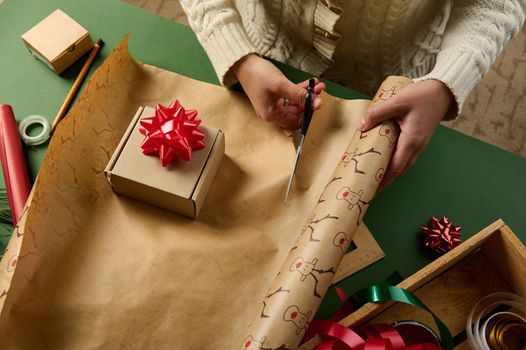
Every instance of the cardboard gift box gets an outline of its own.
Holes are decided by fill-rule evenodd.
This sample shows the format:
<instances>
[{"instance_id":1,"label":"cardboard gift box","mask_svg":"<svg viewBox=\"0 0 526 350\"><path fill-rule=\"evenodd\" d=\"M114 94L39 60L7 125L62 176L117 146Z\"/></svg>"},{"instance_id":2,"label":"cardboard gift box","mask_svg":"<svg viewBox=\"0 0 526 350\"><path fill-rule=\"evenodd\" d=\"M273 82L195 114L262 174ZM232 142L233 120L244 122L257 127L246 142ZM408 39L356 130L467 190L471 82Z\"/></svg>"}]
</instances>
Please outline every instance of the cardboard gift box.
<instances>
[{"instance_id":1,"label":"cardboard gift box","mask_svg":"<svg viewBox=\"0 0 526 350\"><path fill-rule=\"evenodd\" d=\"M203 125L198 126L204 133L205 148L194 151L190 162L178 159L166 167L162 167L158 156L143 155L141 148L144 137L140 132L140 125L139 120L144 117L150 117L155 114L155 109L148 107L140 107L127 130L124 134L105 170L107 179L115 192L170 210L194 219L197 217L223 157L225 148L224 133L220 130Z\"/></svg>"},{"instance_id":2,"label":"cardboard gift box","mask_svg":"<svg viewBox=\"0 0 526 350\"><path fill-rule=\"evenodd\" d=\"M480 299L494 292L512 292L526 299L526 247L502 220L498 220L467 240L457 247L398 284L399 287L406 289L413 293L438 317L445 323L455 338L465 338L466 323L469 312ZM390 302L378 304L368 303L339 322L354 329L364 324L391 323L402 320L416 320L429 326L437 332L436 326L430 314L418 308L405 304ZM315 338L301 346L301 350L314 349L319 342L319 337ZM464 340L455 346L455 349L470 349L468 342Z\"/></svg>"},{"instance_id":3,"label":"cardboard gift box","mask_svg":"<svg viewBox=\"0 0 526 350\"><path fill-rule=\"evenodd\" d=\"M61 10L57 9L51 14L22 35L22 40L31 53L37 58L58 74L62 73L69 66L91 49L94 45L88 31Z\"/></svg>"}]
</instances>

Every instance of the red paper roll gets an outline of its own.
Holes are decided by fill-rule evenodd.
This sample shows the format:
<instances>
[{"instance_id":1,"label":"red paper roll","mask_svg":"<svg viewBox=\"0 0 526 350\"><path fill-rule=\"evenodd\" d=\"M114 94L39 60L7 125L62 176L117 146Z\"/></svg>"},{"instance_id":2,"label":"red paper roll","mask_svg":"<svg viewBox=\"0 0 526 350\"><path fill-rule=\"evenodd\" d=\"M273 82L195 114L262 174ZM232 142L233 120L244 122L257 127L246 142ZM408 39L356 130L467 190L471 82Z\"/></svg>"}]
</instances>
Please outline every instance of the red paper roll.
<instances>
[{"instance_id":1,"label":"red paper roll","mask_svg":"<svg viewBox=\"0 0 526 350\"><path fill-rule=\"evenodd\" d=\"M11 106L6 104L0 104L0 155L7 192L14 226L16 225L22 214L28 197L30 192L30 185L28 172L19 136L17 124Z\"/></svg>"}]
</instances>

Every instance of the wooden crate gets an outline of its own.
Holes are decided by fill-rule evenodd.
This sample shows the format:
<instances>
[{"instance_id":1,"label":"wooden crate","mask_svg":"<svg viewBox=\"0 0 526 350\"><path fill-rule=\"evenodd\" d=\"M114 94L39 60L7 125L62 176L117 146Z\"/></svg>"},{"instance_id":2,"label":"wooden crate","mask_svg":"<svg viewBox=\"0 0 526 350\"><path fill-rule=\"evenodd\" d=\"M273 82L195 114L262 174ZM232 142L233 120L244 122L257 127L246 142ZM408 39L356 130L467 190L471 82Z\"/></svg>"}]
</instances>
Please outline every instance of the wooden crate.
<instances>
[{"instance_id":1,"label":"wooden crate","mask_svg":"<svg viewBox=\"0 0 526 350\"><path fill-rule=\"evenodd\" d=\"M397 285L412 292L426 304L449 328L453 337L465 331L467 315L476 302L486 295L498 291L509 291L526 298L526 247L502 220L498 220L464 242L456 248L436 260ZM417 320L423 322L436 330L435 324L428 313L415 307L401 303L388 302L380 304L368 303L344 319L339 323L354 328L366 323L391 323L397 320ZM312 349L320 342L317 337L302 346L303 350ZM454 349L470 349L466 340Z\"/></svg>"}]
</instances>

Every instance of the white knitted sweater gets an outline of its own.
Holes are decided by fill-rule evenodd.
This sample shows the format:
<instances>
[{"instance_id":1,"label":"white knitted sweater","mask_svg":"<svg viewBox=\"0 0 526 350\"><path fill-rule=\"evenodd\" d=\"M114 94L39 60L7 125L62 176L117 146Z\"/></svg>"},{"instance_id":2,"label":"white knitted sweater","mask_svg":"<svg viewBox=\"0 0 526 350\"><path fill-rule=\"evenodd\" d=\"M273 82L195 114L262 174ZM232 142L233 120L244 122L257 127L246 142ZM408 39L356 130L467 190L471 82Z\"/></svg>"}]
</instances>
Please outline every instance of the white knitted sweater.
<instances>
[{"instance_id":1,"label":"white knitted sweater","mask_svg":"<svg viewBox=\"0 0 526 350\"><path fill-rule=\"evenodd\" d=\"M364 93L373 94L386 75L404 75L418 80L435 79L442 81L449 87L456 99L459 111L472 88L486 74L496 57L511 37L519 31L525 19L526 0L277 0L180 0L192 27L210 59L222 84L227 85L237 81L230 69L234 63L247 54L254 53L272 58L316 75L320 75Z\"/></svg>"}]
</instances>

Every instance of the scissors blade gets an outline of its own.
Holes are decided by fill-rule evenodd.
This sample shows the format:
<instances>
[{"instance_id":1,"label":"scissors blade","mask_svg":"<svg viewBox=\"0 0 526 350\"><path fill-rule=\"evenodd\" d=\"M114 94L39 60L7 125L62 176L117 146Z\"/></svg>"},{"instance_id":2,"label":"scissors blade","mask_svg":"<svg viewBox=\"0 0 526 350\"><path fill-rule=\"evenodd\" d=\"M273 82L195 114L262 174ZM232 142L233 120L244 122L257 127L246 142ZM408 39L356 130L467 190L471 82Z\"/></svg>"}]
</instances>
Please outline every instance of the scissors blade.
<instances>
[{"instance_id":1,"label":"scissors blade","mask_svg":"<svg viewBox=\"0 0 526 350\"><path fill-rule=\"evenodd\" d=\"M289 179L285 198L285 203L287 203L289 193L290 193L292 182L294 177L298 162L302 149L302 148L304 141L304 135L301 135L301 137L297 148L295 160L293 164L293 165Z\"/></svg>"},{"instance_id":2,"label":"scissors blade","mask_svg":"<svg viewBox=\"0 0 526 350\"><path fill-rule=\"evenodd\" d=\"M296 150L297 150L300 143L302 137L301 130L302 129L298 129L293 132L292 137L294 148Z\"/></svg>"},{"instance_id":3,"label":"scissors blade","mask_svg":"<svg viewBox=\"0 0 526 350\"><path fill-rule=\"evenodd\" d=\"M292 183L295 173L299 158L301 154L302 148L304 142L305 136L309 127L313 112L311 106L312 94L314 93L315 79L312 77L309 81L309 86L305 97L305 101L304 116L303 123L300 129L296 130L293 135L294 145L296 148L296 156L291 173L290 175L285 198L285 203L287 202ZM297 141L299 136L299 142Z\"/></svg>"}]
</instances>

